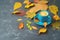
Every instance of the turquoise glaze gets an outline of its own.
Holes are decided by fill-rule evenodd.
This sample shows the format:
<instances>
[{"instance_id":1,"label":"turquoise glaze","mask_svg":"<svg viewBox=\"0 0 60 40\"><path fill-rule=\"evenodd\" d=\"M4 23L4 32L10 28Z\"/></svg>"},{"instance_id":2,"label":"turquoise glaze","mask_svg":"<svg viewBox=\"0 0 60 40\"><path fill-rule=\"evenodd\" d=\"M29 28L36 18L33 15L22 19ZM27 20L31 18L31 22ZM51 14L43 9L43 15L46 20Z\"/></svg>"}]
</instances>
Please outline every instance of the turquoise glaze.
<instances>
[{"instance_id":1,"label":"turquoise glaze","mask_svg":"<svg viewBox=\"0 0 60 40\"><path fill-rule=\"evenodd\" d=\"M41 16L39 11L37 14L34 18L35 19L36 17L39 21L40 22L35 22L36 24L41 25L43 26L45 21L46 22L48 23L48 26L51 22L51 17L48 12L49 11L44 11L48 13L48 15L46 16ZM41 12L43 12L42 10Z\"/></svg>"}]
</instances>

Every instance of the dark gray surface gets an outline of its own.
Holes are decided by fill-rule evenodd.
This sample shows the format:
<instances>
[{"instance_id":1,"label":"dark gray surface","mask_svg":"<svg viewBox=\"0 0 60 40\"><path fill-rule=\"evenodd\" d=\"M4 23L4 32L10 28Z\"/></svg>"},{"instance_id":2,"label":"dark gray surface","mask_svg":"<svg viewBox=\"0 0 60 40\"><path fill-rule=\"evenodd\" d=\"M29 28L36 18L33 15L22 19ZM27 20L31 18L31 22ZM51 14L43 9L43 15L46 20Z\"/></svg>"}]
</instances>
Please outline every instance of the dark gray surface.
<instances>
[{"instance_id":1,"label":"dark gray surface","mask_svg":"<svg viewBox=\"0 0 60 40\"><path fill-rule=\"evenodd\" d=\"M37 31L29 31L26 27L26 25L24 29L20 30L19 31L17 27L18 25L20 23L15 21L19 18L23 18L23 22L27 20L26 18L13 15L11 15L11 12L13 12L13 6L16 1L24 2L22 1L24 0L0 0L0 40L60 40L60 30L54 30L50 27L52 26L48 27L48 32L45 34L39 35L38 36ZM57 0L55 4L59 7L60 7L60 6L59 3L60 5L60 0ZM50 3L51 5L52 0L50 0L49 4ZM26 11L24 8L25 7L20 8ZM35 25L34 23L31 25ZM23 4L23 6L24 6L24 5ZM36 25L36 26L37 26L38 25Z\"/></svg>"}]
</instances>

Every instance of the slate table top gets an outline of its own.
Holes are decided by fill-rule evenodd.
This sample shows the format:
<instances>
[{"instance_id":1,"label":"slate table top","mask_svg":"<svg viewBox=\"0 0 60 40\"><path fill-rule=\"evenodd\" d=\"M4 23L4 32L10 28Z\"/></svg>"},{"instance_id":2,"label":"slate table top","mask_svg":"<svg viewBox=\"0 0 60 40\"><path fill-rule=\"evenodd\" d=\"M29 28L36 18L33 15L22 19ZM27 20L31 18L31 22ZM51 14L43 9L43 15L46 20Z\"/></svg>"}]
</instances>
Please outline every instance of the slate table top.
<instances>
[{"instance_id":1,"label":"slate table top","mask_svg":"<svg viewBox=\"0 0 60 40\"><path fill-rule=\"evenodd\" d=\"M0 0L0 40L60 40L60 30L54 30L50 27L52 26L48 27L48 32L45 34L39 35L38 36L37 31L32 31L28 30L25 26L25 28L21 30L19 30L17 26L18 26L19 22L17 22L15 21L19 18L22 18L23 20L22 19L23 22L29 19L27 19L27 18L13 15L11 14L13 11L13 6L15 2L20 1L18 2L23 2L23 0ZM56 3L55 3L59 8L60 6L60 0L56 0ZM21 6L21 9L25 10L27 9L24 9L24 4L22 8ZM54 2L51 0L49 2L51 5L51 2ZM31 25L36 25L34 23ZM59 11L58 13L60 13Z\"/></svg>"}]
</instances>

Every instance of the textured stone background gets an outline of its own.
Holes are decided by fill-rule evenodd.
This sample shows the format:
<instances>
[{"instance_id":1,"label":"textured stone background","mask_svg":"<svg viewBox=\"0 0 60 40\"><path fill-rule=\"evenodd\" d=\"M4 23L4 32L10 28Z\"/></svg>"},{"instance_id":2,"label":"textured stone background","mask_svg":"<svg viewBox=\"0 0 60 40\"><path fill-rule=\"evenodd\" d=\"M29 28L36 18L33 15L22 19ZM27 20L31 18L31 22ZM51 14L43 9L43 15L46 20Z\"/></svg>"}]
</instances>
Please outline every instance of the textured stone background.
<instances>
[{"instance_id":1,"label":"textured stone background","mask_svg":"<svg viewBox=\"0 0 60 40\"><path fill-rule=\"evenodd\" d=\"M26 18L17 16L11 14L12 11L13 13L13 6L16 1L24 2L22 1L24 0L0 0L0 40L60 40L60 30L54 30L50 27L48 27L48 33L40 35L37 34L37 31L32 30L34 31L29 31L26 27L26 25L24 29L20 30L19 31L17 27L18 25L20 23L15 21L19 18L23 18L22 22L23 20L23 22L27 20ZM56 0L56 3L55 3L60 9L60 0ZM51 0L49 1L49 5L53 3L53 1ZM24 4L23 7L20 8L26 11L24 8ZM32 25L35 25L33 22ZM32 0L30 0L30 1L31 1ZM58 11L58 13L59 13L59 12ZM36 24L36 26L37 26L37 25Z\"/></svg>"}]
</instances>

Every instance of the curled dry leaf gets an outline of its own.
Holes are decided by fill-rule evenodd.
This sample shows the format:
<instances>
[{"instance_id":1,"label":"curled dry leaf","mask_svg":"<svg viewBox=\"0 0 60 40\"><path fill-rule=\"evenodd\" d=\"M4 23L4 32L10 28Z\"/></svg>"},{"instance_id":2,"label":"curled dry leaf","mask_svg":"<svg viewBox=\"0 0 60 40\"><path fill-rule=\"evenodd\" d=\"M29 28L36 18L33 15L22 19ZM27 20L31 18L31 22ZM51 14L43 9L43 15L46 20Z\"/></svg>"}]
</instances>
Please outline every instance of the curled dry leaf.
<instances>
[{"instance_id":1,"label":"curled dry leaf","mask_svg":"<svg viewBox=\"0 0 60 40\"><path fill-rule=\"evenodd\" d=\"M33 26L31 27L35 30L37 30L39 29L35 26Z\"/></svg>"},{"instance_id":2,"label":"curled dry leaf","mask_svg":"<svg viewBox=\"0 0 60 40\"><path fill-rule=\"evenodd\" d=\"M58 15L54 15L53 18L55 20L60 20L60 17Z\"/></svg>"},{"instance_id":3,"label":"curled dry leaf","mask_svg":"<svg viewBox=\"0 0 60 40\"><path fill-rule=\"evenodd\" d=\"M17 22L21 21L23 19L17 19Z\"/></svg>"},{"instance_id":4,"label":"curled dry leaf","mask_svg":"<svg viewBox=\"0 0 60 40\"><path fill-rule=\"evenodd\" d=\"M58 7L55 5L51 5L50 4L49 9L51 12L52 13L56 15L58 11Z\"/></svg>"},{"instance_id":5,"label":"curled dry leaf","mask_svg":"<svg viewBox=\"0 0 60 40\"><path fill-rule=\"evenodd\" d=\"M46 33L47 31L47 29L45 28L41 28L38 33L40 34L41 33Z\"/></svg>"},{"instance_id":6,"label":"curled dry leaf","mask_svg":"<svg viewBox=\"0 0 60 40\"><path fill-rule=\"evenodd\" d=\"M18 8L22 7L22 3L20 2L15 2L14 6L14 10L18 9Z\"/></svg>"},{"instance_id":7,"label":"curled dry leaf","mask_svg":"<svg viewBox=\"0 0 60 40\"><path fill-rule=\"evenodd\" d=\"M18 27L19 29L23 29L24 28L24 24L25 23L21 22Z\"/></svg>"},{"instance_id":8,"label":"curled dry leaf","mask_svg":"<svg viewBox=\"0 0 60 40\"><path fill-rule=\"evenodd\" d=\"M52 24L53 29L60 29L60 21L57 21L53 23Z\"/></svg>"}]
</instances>

